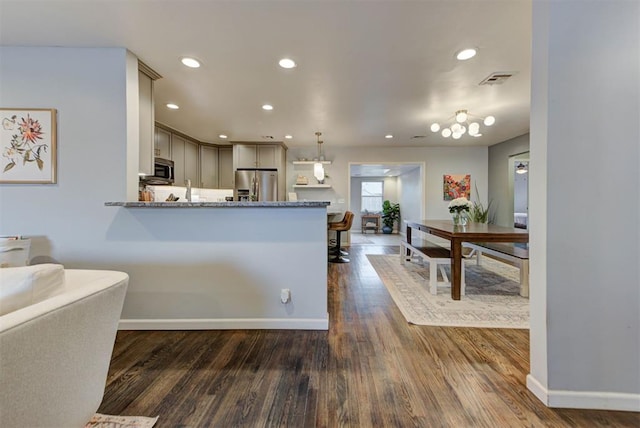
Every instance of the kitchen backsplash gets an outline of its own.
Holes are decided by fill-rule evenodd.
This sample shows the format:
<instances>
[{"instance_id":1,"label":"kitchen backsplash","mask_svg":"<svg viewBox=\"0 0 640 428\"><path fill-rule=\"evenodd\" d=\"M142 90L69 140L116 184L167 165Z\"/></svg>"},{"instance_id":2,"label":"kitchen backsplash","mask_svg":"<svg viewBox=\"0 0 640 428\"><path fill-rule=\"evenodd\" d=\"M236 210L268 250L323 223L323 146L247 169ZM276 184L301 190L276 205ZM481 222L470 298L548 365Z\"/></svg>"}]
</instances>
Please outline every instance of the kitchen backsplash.
<instances>
[{"instance_id":1,"label":"kitchen backsplash","mask_svg":"<svg viewBox=\"0 0 640 428\"><path fill-rule=\"evenodd\" d=\"M193 187L191 193L193 202L199 201L202 202L221 202L225 201L225 197L233 197L233 189L202 189ZM154 194L154 200L157 202L166 201L170 194L172 194L180 198L179 201L185 201L186 187L172 186L147 186L147 189L151 190Z\"/></svg>"}]
</instances>

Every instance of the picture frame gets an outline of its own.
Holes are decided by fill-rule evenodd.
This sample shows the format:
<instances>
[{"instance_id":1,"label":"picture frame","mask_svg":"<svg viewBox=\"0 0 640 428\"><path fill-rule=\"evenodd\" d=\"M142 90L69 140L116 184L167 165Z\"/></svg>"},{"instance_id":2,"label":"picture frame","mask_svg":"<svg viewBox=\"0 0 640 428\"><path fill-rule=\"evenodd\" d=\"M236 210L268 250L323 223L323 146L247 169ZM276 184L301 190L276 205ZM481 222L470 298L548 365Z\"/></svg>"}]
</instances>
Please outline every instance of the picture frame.
<instances>
[{"instance_id":1,"label":"picture frame","mask_svg":"<svg viewBox=\"0 0 640 428\"><path fill-rule=\"evenodd\" d=\"M471 174L465 174L457 175L451 174L445 174L443 177L443 201L450 201L459 197L465 197L470 200L470 192Z\"/></svg>"},{"instance_id":2,"label":"picture frame","mask_svg":"<svg viewBox=\"0 0 640 428\"><path fill-rule=\"evenodd\" d=\"M52 108L0 108L0 184L55 184L57 180L57 110Z\"/></svg>"}]
</instances>

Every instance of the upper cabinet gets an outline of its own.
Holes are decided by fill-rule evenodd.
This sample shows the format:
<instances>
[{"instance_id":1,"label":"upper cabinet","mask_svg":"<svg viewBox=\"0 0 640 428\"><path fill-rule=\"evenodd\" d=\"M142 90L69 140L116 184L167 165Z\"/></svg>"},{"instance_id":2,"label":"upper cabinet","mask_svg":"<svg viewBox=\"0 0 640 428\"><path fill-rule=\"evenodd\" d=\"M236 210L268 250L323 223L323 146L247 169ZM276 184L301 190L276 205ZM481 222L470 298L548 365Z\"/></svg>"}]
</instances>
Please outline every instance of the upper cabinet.
<instances>
[{"instance_id":1,"label":"upper cabinet","mask_svg":"<svg viewBox=\"0 0 640 428\"><path fill-rule=\"evenodd\" d=\"M154 169L154 81L162 77L141 61L138 61L138 78L139 112L139 173L152 174Z\"/></svg>"},{"instance_id":2,"label":"upper cabinet","mask_svg":"<svg viewBox=\"0 0 640 428\"><path fill-rule=\"evenodd\" d=\"M278 145L262 145L240 144L234 144L233 149L233 156L235 168L280 168L284 165L281 164L281 154L284 150L282 146Z\"/></svg>"},{"instance_id":3,"label":"upper cabinet","mask_svg":"<svg viewBox=\"0 0 640 428\"><path fill-rule=\"evenodd\" d=\"M233 150L231 146L219 146L214 144L202 143L186 135L160 124L155 124L155 144L154 149L155 157L173 160L175 181L173 185L184 187L186 179L190 179L193 187L215 189L233 189L234 170L233 165Z\"/></svg>"},{"instance_id":4,"label":"upper cabinet","mask_svg":"<svg viewBox=\"0 0 640 428\"><path fill-rule=\"evenodd\" d=\"M187 179L191 180L192 186L197 187L199 180L199 144L172 133L171 144L171 158L174 162L174 166L175 186L184 186Z\"/></svg>"},{"instance_id":5,"label":"upper cabinet","mask_svg":"<svg viewBox=\"0 0 640 428\"><path fill-rule=\"evenodd\" d=\"M201 144L200 147L200 176L201 182L199 187L204 188L218 188L218 184L219 180L218 175L219 153L218 147Z\"/></svg>"},{"instance_id":6,"label":"upper cabinet","mask_svg":"<svg viewBox=\"0 0 640 428\"><path fill-rule=\"evenodd\" d=\"M155 140L154 151L155 157L166 159L171 159L171 134L170 132L156 126L155 131Z\"/></svg>"},{"instance_id":7,"label":"upper cabinet","mask_svg":"<svg viewBox=\"0 0 640 428\"><path fill-rule=\"evenodd\" d=\"M226 147L218 147L218 188L223 189L234 189L233 179L234 181L233 158L233 149L230 145Z\"/></svg>"}]
</instances>

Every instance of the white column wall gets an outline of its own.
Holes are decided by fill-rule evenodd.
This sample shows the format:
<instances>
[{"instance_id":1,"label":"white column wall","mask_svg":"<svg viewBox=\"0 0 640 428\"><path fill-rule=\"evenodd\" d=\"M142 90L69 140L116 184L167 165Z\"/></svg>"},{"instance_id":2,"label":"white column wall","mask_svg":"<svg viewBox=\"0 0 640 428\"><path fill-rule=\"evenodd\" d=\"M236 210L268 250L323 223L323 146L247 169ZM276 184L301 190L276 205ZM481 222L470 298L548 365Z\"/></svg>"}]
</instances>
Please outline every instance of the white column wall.
<instances>
[{"instance_id":1,"label":"white column wall","mask_svg":"<svg viewBox=\"0 0 640 428\"><path fill-rule=\"evenodd\" d=\"M553 407L581 407L640 411L640 174L640 127L640 2L563 1L559 2L534 2L531 159L535 166L531 171L531 273L531 372L527 384L543 401Z\"/></svg>"}]
</instances>

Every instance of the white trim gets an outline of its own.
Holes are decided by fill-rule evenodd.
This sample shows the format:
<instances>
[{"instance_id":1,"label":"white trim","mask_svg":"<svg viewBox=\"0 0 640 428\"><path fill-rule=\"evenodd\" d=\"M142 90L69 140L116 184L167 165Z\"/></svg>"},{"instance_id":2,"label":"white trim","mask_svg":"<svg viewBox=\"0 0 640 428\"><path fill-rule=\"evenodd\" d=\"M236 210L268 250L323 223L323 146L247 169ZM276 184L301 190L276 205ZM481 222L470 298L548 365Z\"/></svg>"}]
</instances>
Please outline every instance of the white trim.
<instances>
[{"instance_id":1,"label":"white trim","mask_svg":"<svg viewBox=\"0 0 640 428\"><path fill-rule=\"evenodd\" d=\"M640 394L590 391L568 391L562 390L550 391L543 386L530 374L526 378L527 387L535 396L547 406L553 408L564 408L627 411L640 412Z\"/></svg>"},{"instance_id":2,"label":"white trim","mask_svg":"<svg viewBox=\"0 0 640 428\"><path fill-rule=\"evenodd\" d=\"M259 319L251 318L243 319L239 318L223 319L120 319L118 330L216 330L239 329L279 329L302 330L328 330L329 326L328 315L327 318L319 319Z\"/></svg>"}]
</instances>

